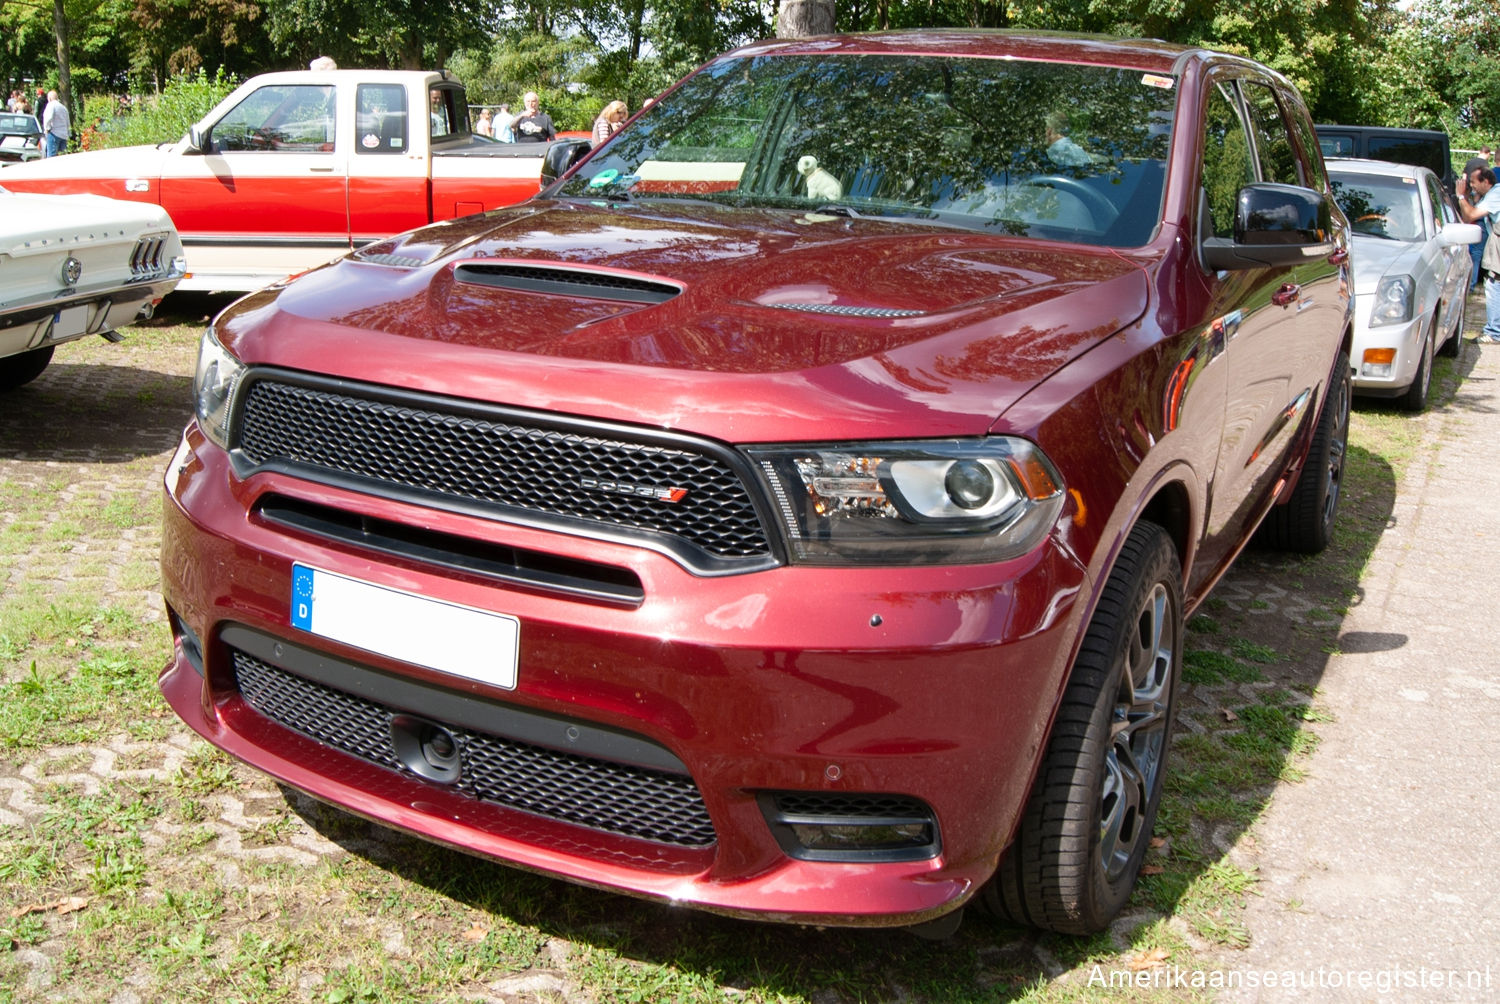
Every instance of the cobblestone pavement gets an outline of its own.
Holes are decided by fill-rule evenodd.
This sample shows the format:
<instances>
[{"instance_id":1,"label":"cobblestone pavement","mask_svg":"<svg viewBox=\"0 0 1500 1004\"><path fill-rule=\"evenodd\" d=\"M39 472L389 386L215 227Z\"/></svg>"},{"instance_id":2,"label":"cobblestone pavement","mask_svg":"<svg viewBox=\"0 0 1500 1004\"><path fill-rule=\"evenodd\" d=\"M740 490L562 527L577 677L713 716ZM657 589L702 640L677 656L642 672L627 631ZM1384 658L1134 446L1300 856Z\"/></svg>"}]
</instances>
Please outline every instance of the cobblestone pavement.
<instances>
[{"instance_id":1,"label":"cobblestone pavement","mask_svg":"<svg viewBox=\"0 0 1500 1004\"><path fill-rule=\"evenodd\" d=\"M1243 635L1295 647L1291 664L1255 683L1186 687L1179 715L1182 735L1224 730L1224 708L1300 678L1317 684L1334 720L1317 728L1325 744L1306 766L1309 780L1268 791L1269 809L1253 827L1218 826L1199 836L1260 878L1247 915L1249 947L1241 951L1203 942L1182 929L1201 959L1229 970L1500 966L1500 914L1491 865L1500 858L1493 803L1500 790L1500 695L1493 654L1500 646L1500 620L1490 612L1500 531L1491 515L1500 477L1487 434L1500 407L1500 350L1466 344L1460 366L1468 376L1458 396L1415 424L1419 437L1353 610L1345 616L1286 576L1278 564L1250 552L1211 597L1217 616L1235 621ZM17 399L0 399L0 487L6 499L48 497L44 513L76 513L81 505L101 515L80 533L58 534L43 526L34 550L5 553L0 585L8 592L28 588L85 590L150 622L165 622L154 574L160 540L153 520L122 531L106 517L112 506L133 512L159 507L160 477L186 417L195 341L159 339L126 355L109 346L78 347ZM228 882L265 861L306 868L355 853L380 861L399 857L406 838L351 819L340 829L315 825L326 811L242 768L241 786L212 796L213 815L195 826L213 832L198 850ZM137 742L121 734L96 743L42 749L15 770L0 766L0 827L25 825L44 814L40 788L65 782L86 794L115 779L166 783L203 744L169 717L163 738ZM583 999L562 965L572 946L554 936L547 948L560 965L505 976L484 987L493 1000ZM980 960L1019 956L1041 978L1087 986L1087 975L1034 936L982 949ZM28 988L45 995L58 947L46 943L17 950ZM1489 993L1397 993L1343 988L1331 994L1352 999L1484 999ZM164 814L146 832L148 847L164 848L182 836L184 824ZM1155 915L1135 910L1116 924L1116 943L1123 951L1128 931ZM36 511L9 504L0 513L0 535ZM1243 989L1228 995L1249 1000L1283 1000L1284 993ZM125 982L120 1000L149 999L149 980L137 973L141 997ZM25 674L20 664L0 664L9 682Z\"/></svg>"}]
</instances>

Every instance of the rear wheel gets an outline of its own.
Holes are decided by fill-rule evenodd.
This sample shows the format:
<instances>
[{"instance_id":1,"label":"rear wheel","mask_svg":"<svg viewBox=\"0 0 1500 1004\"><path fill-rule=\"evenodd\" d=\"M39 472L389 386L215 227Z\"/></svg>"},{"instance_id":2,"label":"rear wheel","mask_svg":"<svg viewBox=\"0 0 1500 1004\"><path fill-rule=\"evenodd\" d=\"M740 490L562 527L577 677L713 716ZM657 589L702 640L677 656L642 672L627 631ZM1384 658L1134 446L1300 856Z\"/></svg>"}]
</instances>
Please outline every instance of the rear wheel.
<instances>
[{"instance_id":1,"label":"rear wheel","mask_svg":"<svg viewBox=\"0 0 1500 1004\"><path fill-rule=\"evenodd\" d=\"M19 387L33 380L42 373L50 362L54 350L51 345L0 359L0 392L8 391Z\"/></svg>"},{"instance_id":2,"label":"rear wheel","mask_svg":"<svg viewBox=\"0 0 1500 1004\"><path fill-rule=\"evenodd\" d=\"M1348 354L1341 351L1313 440L1291 497L1285 504L1273 506L1262 525L1259 537L1265 544L1278 549L1310 554L1321 552L1330 542L1341 491L1350 415L1351 385Z\"/></svg>"},{"instance_id":3,"label":"rear wheel","mask_svg":"<svg viewBox=\"0 0 1500 1004\"><path fill-rule=\"evenodd\" d=\"M1126 904L1141 867L1160 800L1180 669L1182 626L1182 588L1178 554L1166 531L1144 522L1132 530L1108 579L1076 660L1041 768L1015 839L995 875L980 893L980 902L992 912L1016 922L1074 935L1103 929Z\"/></svg>"}]
</instances>

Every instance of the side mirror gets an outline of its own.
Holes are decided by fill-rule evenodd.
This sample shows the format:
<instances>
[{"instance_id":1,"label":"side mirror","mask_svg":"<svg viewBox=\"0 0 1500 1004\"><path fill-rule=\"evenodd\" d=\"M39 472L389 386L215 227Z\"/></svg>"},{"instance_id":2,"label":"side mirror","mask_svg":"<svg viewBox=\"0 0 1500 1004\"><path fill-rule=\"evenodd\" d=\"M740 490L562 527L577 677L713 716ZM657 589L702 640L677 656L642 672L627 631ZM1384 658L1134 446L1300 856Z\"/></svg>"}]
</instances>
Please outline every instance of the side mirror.
<instances>
[{"instance_id":1,"label":"side mirror","mask_svg":"<svg viewBox=\"0 0 1500 1004\"><path fill-rule=\"evenodd\" d=\"M550 144L544 156L540 179L543 188L553 183L581 160L593 148L590 139L571 138L554 141Z\"/></svg>"},{"instance_id":2,"label":"side mirror","mask_svg":"<svg viewBox=\"0 0 1500 1004\"><path fill-rule=\"evenodd\" d=\"M201 155L211 150L211 141L207 132L201 124L194 124L189 130L187 138L188 142L183 152L192 155Z\"/></svg>"},{"instance_id":3,"label":"side mirror","mask_svg":"<svg viewBox=\"0 0 1500 1004\"><path fill-rule=\"evenodd\" d=\"M1459 246L1479 243L1483 238L1483 232L1477 224L1465 223L1447 223L1440 226L1438 237L1441 246Z\"/></svg>"},{"instance_id":4,"label":"side mirror","mask_svg":"<svg viewBox=\"0 0 1500 1004\"><path fill-rule=\"evenodd\" d=\"M1241 189L1237 201L1233 239L1209 238L1203 242L1203 259L1209 269L1222 270L1295 266L1313 258L1330 255L1334 251L1331 200L1318 192L1297 186L1257 182Z\"/></svg>"}]
</instances>

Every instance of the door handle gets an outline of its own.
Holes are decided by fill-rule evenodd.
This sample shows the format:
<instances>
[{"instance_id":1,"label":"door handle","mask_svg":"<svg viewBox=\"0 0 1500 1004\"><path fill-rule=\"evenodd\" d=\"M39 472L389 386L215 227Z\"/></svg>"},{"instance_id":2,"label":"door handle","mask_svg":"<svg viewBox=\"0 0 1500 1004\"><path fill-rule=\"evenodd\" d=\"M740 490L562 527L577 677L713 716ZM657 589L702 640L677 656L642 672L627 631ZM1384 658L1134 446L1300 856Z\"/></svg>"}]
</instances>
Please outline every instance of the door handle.
<instances>
[{"instance_id":1,"label":"door handle","mask_svg":"<svg viewBox=\"0 0 1500 1004\"><path fill-rule=\"evenodd\" d=\"M316 173L331 173L336 169L332 166L314 166L309 168L310 171Z\"/></svg>"},{"instance_id":2,"label":"door handle","mask_svg":"<svg viewBox=\"0 0 1500 1004\"><path fill-rule=\"evenodd\" d=\"M1281 285L1277 292L1272 295L1271 300L1274 305L1285 307L1295 302L1300 297L1300 286L1289 283Z\"/></svg>"}]
</instances>

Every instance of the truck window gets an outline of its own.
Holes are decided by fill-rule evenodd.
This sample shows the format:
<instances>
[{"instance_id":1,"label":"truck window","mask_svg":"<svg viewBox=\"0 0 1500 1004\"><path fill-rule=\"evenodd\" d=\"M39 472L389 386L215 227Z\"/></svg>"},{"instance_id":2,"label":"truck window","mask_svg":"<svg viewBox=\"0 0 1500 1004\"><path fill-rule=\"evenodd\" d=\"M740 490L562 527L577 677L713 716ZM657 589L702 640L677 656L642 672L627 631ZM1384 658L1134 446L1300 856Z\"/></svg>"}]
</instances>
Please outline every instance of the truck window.
<instances>
[{"instance_id":1,"label":"truck window","mask_svg":"<svg viewBox=\"0 0 1500 1004\"><path fill-rule=\"evenodd\" d=\"M405 87L399 84L360 84L357 89L356 104L357 141L355 150L360 154L398 154L406 151L408 144L408 113Z\"/></svg>"},{"instance_id":2,"label":"truck window","mask_svg":"<svg viewBox=\"0 0 1500 1004\"><path fill-rule=\"evenodd\" d=\"M335 140L335 87L327 85L283 85L260 87L233 108L213 126L212 140L217 151L287 152L332 152Z\"/></svg>"},{"instance_id":3,"label":"truck window","mask_svg":"<svg viewBox=\"0 0 1500 1004\"><path fill-rule=\"evenodd\" d=\"M467 133L466 116L466 103L463 99L463 92L452 87L432 87L430 91L430 137L434 143L458 137Z\"/></svg>"}]
</instances>

